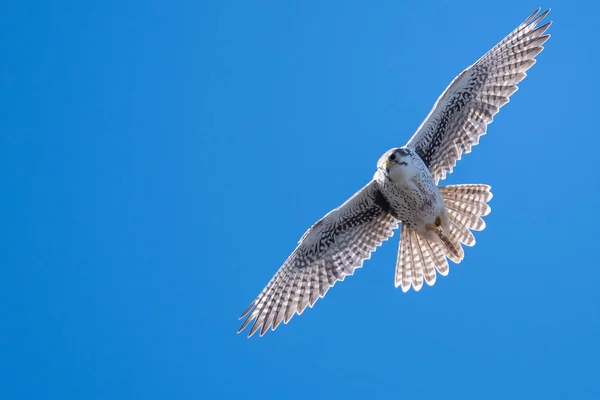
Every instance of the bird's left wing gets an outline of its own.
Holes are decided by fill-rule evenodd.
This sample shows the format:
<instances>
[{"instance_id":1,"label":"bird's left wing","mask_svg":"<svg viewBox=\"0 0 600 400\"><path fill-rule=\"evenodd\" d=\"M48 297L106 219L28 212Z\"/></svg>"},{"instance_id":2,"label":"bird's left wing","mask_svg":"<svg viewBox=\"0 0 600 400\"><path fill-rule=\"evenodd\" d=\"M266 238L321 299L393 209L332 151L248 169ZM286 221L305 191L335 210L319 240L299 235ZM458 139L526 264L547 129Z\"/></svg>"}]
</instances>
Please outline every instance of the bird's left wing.
<instances>
[{"instance_id":1,"label":"bird's left wing","mask_svg":"<svg viewBox=\"0 0 600 400\"><path fill-rule=\"evenodd\" d=\"M298 246L276 273L264 289L240 317L245 319L238 332L242 331L251 321L255 321L249 332L248 337L252 336L259 328L261 336L271 327L274 331L283 320L286 324L296 313L301 314L308 304L312 307L319 297L324 297L327 291L337 282L354 273L380 244L393 235L393 231L398 225L398 220L390 214L389 204L379 190L375 181L371 181L343 204L330 212L312 226L301 238Z\"/></svg>"},{"instance_id":2,"label":"bird's left wing","mask_svg":"<svg viewBox=\"0 0 600 400\"><path fill-rule=\"evenodd\" d=\"M447 173L451 173L457 161L461 158L463 153L469 153L474 145L478 145L480 137L486 133L487 125L491 123L495 114L509 101L509 97L517 90L517 84L525 78L527 70L535 64L535 58L543 49L543 45L550 36L544 34L551 22L537 27L550 10L539 14L539 8L513 31L476 62L465 70L454 79L437 101L427 117L406 145L416 151L428 167L436 183L445 178Z\"/></svg>"}]
</instances>

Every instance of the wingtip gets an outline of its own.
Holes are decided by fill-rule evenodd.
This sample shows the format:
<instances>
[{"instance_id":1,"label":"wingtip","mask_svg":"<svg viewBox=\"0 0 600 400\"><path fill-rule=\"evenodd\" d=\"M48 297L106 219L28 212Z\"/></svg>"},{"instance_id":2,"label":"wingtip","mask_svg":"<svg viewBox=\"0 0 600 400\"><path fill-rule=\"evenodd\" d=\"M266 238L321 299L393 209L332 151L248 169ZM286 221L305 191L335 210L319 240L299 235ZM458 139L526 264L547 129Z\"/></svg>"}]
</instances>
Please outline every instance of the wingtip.
<instances>
[{"instance_id":1,"label":"wingtip","mask_svg":"<svg viewBox=\"0 0 600 400\"><path fill-rule=\"evenodd\" d=\"M535 25L536 25L539 23L549 14L550 10L551 9L547 9L547 10L538 15L530 24Z\"/></svg>"},{"instance_id":2,"label":"wingtip","mask_svg":"<svg viewBox=\"0 0 600 400\"><path fill-rule=\"evenodd\" d=\"M242 332L254 318L251 318L251 316L248 316L244 321L238 330L238 334Z\"/></svg>"},{"instance_id":3,"label":"wingtip","mask_svg":"<svg viewBox=\"0 0 600 400\"><path fill-rule=\"evenodd\" d=\"M252 309L254 307L255 303L251 303L245 311L239 316L238 320L240 320L246 316Z\"/></svg>"},{"instance_id":4,"label":"wingtip","mask_svg":"<svg viewBox=\"0 0 600 400\"><path fill-rule=\"evenodd\" d=\"M526 25L527 24L534 19L536 15L540 12L541 8L542 7L538 7L535 11L528 16L523 22L522 25Z\"/></svg>"},{"instance_id":5,"label":"wingtip","mask_svg":"<svg viewBox=\"0 0 600 400\"><path fill-rule=\"evenodd\" d=\"M249 332L248 337L250 337L256 333L260 329L264 327L267 325L264 314L261 311L261 314L257 316L256 317L252 326ZM261 337L264 334L260 334Z\"/></svg>"},{"instance_id":6,"label":"wingtip","mask_svg":"<svg viewBox=\"0 0 600 400\"><path fill-rule=\"evenodd\" d=\"M533 24L534 26L538 23L543 19L550 13L551 9L551 8L546 9L544 12L540 13L541 9L543 8L539 7L523 21L521 25L524 26Z\"/></svg>"},{"instance_id":7,"label":"wingtip","mask_svg":"<svg viewBox=\"0 0 600 400\"><path fill-rule=\"evenodd\" d=\"M263 323L262 327L261 327L259 335L260 337L264 336L264 335L269 329L271 324L267 323Z\"/></svg>"}]
</instances>

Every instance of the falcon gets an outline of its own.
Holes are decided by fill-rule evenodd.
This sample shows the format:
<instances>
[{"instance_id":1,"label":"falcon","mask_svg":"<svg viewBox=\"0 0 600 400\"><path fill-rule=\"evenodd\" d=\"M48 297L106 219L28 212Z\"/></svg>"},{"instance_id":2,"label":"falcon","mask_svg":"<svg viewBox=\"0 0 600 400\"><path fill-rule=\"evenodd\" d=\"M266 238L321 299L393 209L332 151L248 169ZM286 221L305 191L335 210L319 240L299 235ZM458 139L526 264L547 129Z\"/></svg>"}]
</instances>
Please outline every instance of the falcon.
<instances>
[{"instance_id":1,"label":"falcon","mask_svg":"<svg viewBox=\"0 0 600 400\"><path fill-rule=\"evenodd\" d=\"M345 202L312 225L301 238L296 248L240 318L245 318L238 332L242 332L253 320L248 337L260 330L260 337L270 328L274 331L282 322L288 323L293 316L314 305L318 298L325 296L329 289L359 268L382 243L390 238L401 223L400 242L395 271L395 286L406 292L412 288L419 292L424 282L431 286L435 283L437 273L445 277L449 271L448 259L459 264L464 258L463 245L472 246L476 243L472 231L482 231L486 226L483 217L490 213L491 186L480 184L437 186L452 171L457 162L477 144L500 109L518 89L516 85L526 77L526 71L536 63L535 59L551 35L545 33L551 22L540 25L550 10L541 13L539 8L476 62L460 73L439 97L429 114L405 146L391 149L380 157L372 180Z\"/></svg>"}]
</instances>

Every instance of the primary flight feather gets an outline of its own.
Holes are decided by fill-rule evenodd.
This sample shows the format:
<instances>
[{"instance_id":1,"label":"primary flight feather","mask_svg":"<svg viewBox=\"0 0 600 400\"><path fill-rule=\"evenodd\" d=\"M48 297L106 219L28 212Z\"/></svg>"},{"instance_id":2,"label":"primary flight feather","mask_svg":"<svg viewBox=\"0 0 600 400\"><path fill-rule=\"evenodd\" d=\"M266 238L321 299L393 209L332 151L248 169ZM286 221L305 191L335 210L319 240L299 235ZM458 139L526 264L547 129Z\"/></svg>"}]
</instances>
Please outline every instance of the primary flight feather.
<instances>
[{"instance_id":1,"label":"primary flight feather","mask_svg":"<svg viewBox=\"0 0 600 400\"><path fill-rule=\"evenodd\" d=\"M462 245L473 246L475 241L472 231L484 230L485 224L482 218L490 212L489 202L492 196L489 186L480 184L436 186L453 169L464 153L469 153L486 132L495 115L517 89L517 84L523 79L550 36L545 33L551 22L540 25L550 10L541 13L539 8L486 54L456 77L437 100L429 114L405 146L388 150L379 160L373 179L344 203L311 226L301 238L296 248L257 297L239 318L245 318L238 332L242 331L252 322L248 337L260 330L261 337L270 327L274 331L282 322L286 323L296 314L300 314L338 282L354 272L402 224L395 276L395 286L406 292L412 287L418 291L425 284L434 285L437 274L448 275L449 269L448 258L457 264L465 257Z\"/></svg>"}]
</instances>

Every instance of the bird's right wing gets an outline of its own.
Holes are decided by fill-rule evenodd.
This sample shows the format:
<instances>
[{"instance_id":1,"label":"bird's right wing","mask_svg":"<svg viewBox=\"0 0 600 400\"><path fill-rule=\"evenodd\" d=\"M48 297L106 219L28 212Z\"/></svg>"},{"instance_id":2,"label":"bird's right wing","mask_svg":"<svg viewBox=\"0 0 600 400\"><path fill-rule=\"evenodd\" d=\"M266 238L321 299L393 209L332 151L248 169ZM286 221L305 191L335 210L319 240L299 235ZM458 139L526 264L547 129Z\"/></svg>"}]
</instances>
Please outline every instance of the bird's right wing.
<instances>
[{"instance_id":1,"label":"bird's right wing","mask_svg":"<svg viewBox=\"0 0 600 400\"><path fill-rule=\"evenodd\" d=\"M261 336L271 327L274 331L283 320L286 324L295 313L301 314L308 304L312 307L319 297L323 297L335 283L354 273L380 244L393 235L393 231L398 225L398 220L390 214L389 204L379 190L375 181L371 181L343 204L326 215L312 226L301 238L298 246L276 273L264 289L240 317L245 319L238 332L242 331L251 321L255 320L249 332L249 338L261 327Z\"/></svg>"}]
</instances>

